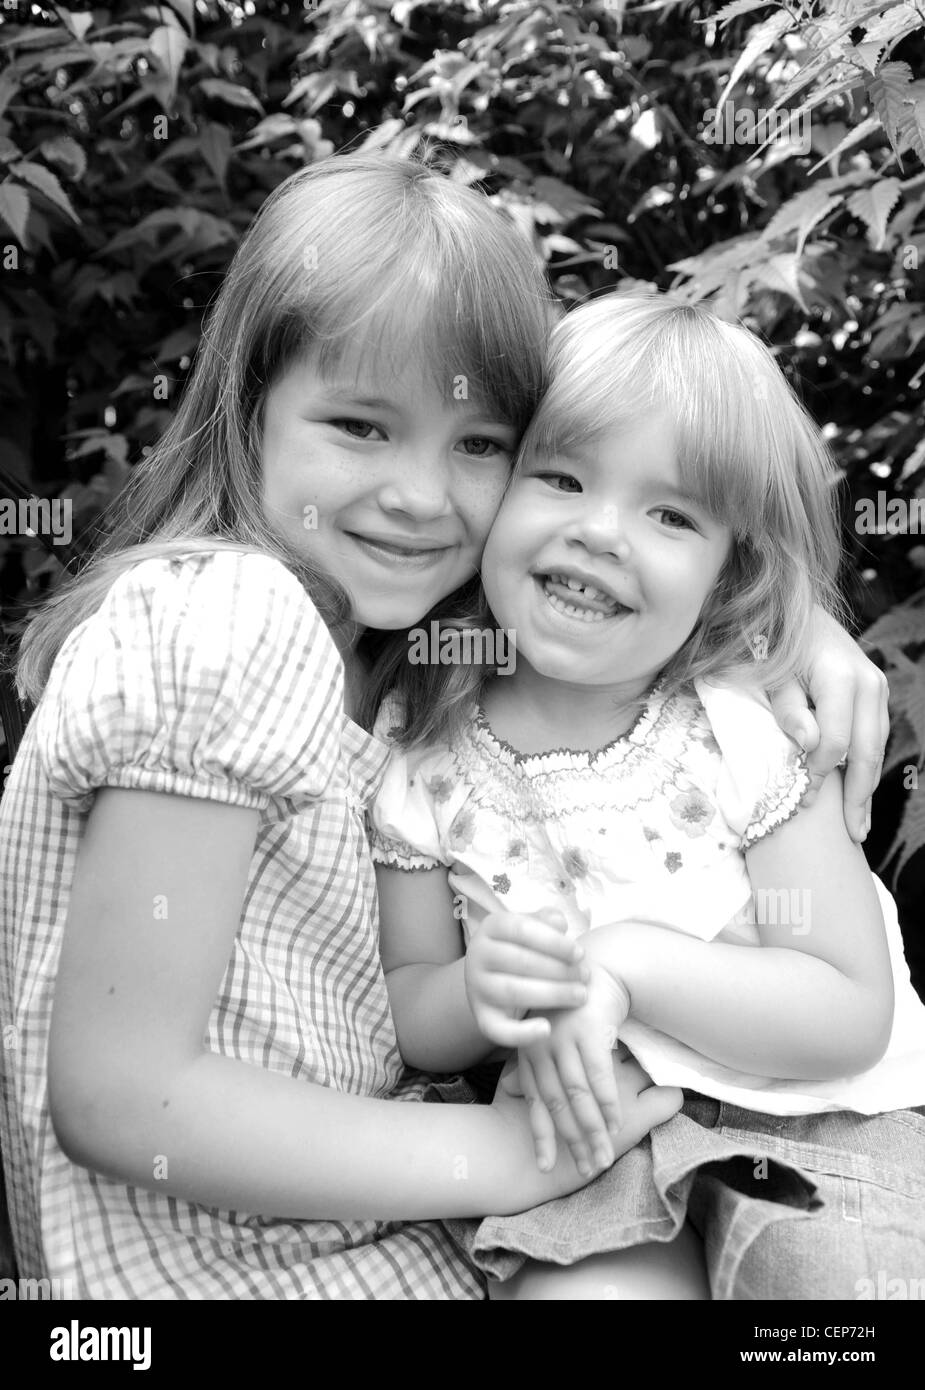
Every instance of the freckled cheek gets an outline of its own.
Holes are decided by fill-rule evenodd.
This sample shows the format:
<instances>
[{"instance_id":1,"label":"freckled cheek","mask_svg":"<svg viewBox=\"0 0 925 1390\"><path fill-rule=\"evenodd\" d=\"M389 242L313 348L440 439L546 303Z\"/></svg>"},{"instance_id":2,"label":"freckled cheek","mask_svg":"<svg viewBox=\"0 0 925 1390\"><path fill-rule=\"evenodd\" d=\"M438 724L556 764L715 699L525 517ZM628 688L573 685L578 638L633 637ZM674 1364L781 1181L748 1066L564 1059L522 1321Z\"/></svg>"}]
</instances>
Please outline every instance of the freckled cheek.
<instances>
[{"instance_id":1,"label":"freckled cheek","mask_svg":"<svg viewBox=\"0 0 925 1390\"><path fill-rule=\"evenodd\" d=\"M507 476L499 471L498 475L490 474L481 479L472 480L464 489L459 489L454 499L456 510L463 519L471 539L481 549L501 507Z\"/></svg>"}]
</instances>

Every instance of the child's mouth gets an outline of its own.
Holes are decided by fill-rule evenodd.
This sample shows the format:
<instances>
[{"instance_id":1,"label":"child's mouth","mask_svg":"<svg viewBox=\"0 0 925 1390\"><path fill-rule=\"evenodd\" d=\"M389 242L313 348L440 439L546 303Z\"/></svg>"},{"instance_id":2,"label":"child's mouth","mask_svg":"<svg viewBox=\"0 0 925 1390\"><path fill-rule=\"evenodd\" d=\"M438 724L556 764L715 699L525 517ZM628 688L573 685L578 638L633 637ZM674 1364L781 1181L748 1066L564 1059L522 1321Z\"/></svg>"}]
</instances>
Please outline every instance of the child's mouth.
<instances>
[{"instance_id":1,"label":"child's mouth","mask_svg":"<svg viewBox=\"0 0 925 1390\"><path fill-rule=\"evenodd\" d=\"M551 574L536 577L551 607L565 616L592 624L633 611L595 586L561 574Z\"/></svg>"}]
</instances>

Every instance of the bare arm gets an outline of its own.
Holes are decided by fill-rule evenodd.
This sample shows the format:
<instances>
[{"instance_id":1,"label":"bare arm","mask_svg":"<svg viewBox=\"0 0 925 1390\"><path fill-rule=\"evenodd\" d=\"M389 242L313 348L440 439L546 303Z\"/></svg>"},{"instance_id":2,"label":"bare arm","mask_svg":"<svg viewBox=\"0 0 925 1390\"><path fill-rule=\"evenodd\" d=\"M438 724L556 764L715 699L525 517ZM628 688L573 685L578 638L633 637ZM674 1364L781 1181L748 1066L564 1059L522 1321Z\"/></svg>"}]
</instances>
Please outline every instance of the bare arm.
<instances>
[{"instance_id":1,"label":"bare arm","mask_svg":"<svg viewBox=\"0 0 925 1390\"><path fill-rule=\"evenodd\" d=\"M453 898L445 868L409 872L377 864L376 871L380 910L380 951L401 1053L406 1063L426 1071L445 1072L463 1069L485 1059L493 1048L478 1027L466 997L462 924L453 917Z\"/></svg>"},{"instance_id":2,"label":"bare arm","mask_svg":"<svg viewBox=\"0 0 925 1390\"><path fill-rule=\"evenodd\" d=\"M526 1106L507 1098L492 1107L404 1104L343 1094L205 1051L204 1031L232 949L256 835L257 813L204 800L113 789L98 793L79 853L56 989L49 1053L50 1112L59 1142L70 1160L122 1181L202 1204L289 1217L416 1219L520 1210L579 1185L572 1163L546 1178L536 1171ZM465 1155L467 1181L458 1181L458 1156ZM166 917L153 912L158 898L166 900Z\"/></svg>"},{"instance_id":3,"label":"bare arm","mask_svg":"<svg viewBox=\"0 0 925 1390\"><path fill-rule=\"evenodd\" d=\"M879 902L862 851L850 841L843 822L841 779L837 773L828 777L815 802L747 851L748 868L760 912L761 902L800 902L800 922L759 922L760 948L699 941L662 928L623 924L598 929L582 938L589 959L603 966L629 990L631 1015L675 1037L721 1063L759 1075L819 1080L851 1074L872 1067L885 1052L892 1023L892 976Z\"/></svg>"},{"instance_id":4,"label":"bare arm","mask_svg":"<svg viewBox=\"0 0 925 1390\"><path fill-rule=\"evenodd\" d=\"M496 1046L513 1047L547 1033L549 1024L543 1019L516 1021L525 1010L566 1007L585 1001L580 951L558 928L538 920L501 911L484 916L474 932L465 957L461 922L456 919L446 869L409 872L377 865L381 925L380 947L401 1054L407 1063L427 1071L458 1071L486 1058Z\"/></svg>"}]
</instances>

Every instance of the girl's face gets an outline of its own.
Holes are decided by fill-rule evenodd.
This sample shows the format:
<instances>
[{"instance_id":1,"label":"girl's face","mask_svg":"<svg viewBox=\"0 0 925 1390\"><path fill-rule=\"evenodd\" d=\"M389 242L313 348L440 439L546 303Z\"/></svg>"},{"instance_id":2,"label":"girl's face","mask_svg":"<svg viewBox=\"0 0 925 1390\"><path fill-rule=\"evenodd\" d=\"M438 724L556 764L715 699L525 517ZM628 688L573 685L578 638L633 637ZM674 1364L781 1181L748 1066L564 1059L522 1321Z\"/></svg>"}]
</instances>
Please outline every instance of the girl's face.
<instances>
[{"instance_id":1,"label":"girl's face","mask_svg":"<svg viewBox=\"0 0 925 1390\"><path fill-rule=\"evenodd\" d=\"M528 456L512 482L485 549L481 575L497 623L513 631L518 659L544 677L577 684L645 688L688 638L729 554L732 533L683 493L671 421L664 412L626 428L616 429L562 457Z\"/></svg>"},{"instance_id":2,"label":"girl's face","mask_svg":"<svg viewBox=\"0 0 925 1390\"><path fill-rule=\"evenodd\" d=\"M397 630L413 625L430 608L473 575L509 475L516 437L512 427L465 400L446 402L418 362L409 361L394 371L376 374L345 361L323 376L310 356L296 363L270 388L264 406L262 449L263 505L266 520L302 554L346 589L352 599L352 620L363 626Z\"/></svg>"}]
</instances>

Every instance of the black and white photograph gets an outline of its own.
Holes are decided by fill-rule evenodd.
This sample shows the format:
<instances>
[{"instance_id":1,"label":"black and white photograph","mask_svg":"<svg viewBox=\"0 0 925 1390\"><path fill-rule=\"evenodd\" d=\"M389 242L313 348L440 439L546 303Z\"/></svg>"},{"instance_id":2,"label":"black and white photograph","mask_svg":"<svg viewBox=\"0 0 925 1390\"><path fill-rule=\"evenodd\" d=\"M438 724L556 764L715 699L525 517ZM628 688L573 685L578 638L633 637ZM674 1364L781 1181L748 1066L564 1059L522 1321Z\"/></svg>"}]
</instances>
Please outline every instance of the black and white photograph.
<instances>
[{"instance_id":1,"label":"black and white photograph","mask_svg":"<svg viewBox=\"0 0 925 1390\"><path fill-rule=\"evenodd\" d=\"M651 1305L638 1325L677 1369L698 1328L723 1361L889 1365L917 1326L909 1309L875 1316L870 1304L925 1301L925 8L920 0L99 0L0 0L0 1299L30 1370L64 1363L166 1372L190 1315L107 1305L219 1303L217 1329L255 1302L588 1302L768 1304L751 1312L682 1310L674 1340Z\"/></svg>"}]
</instances>

